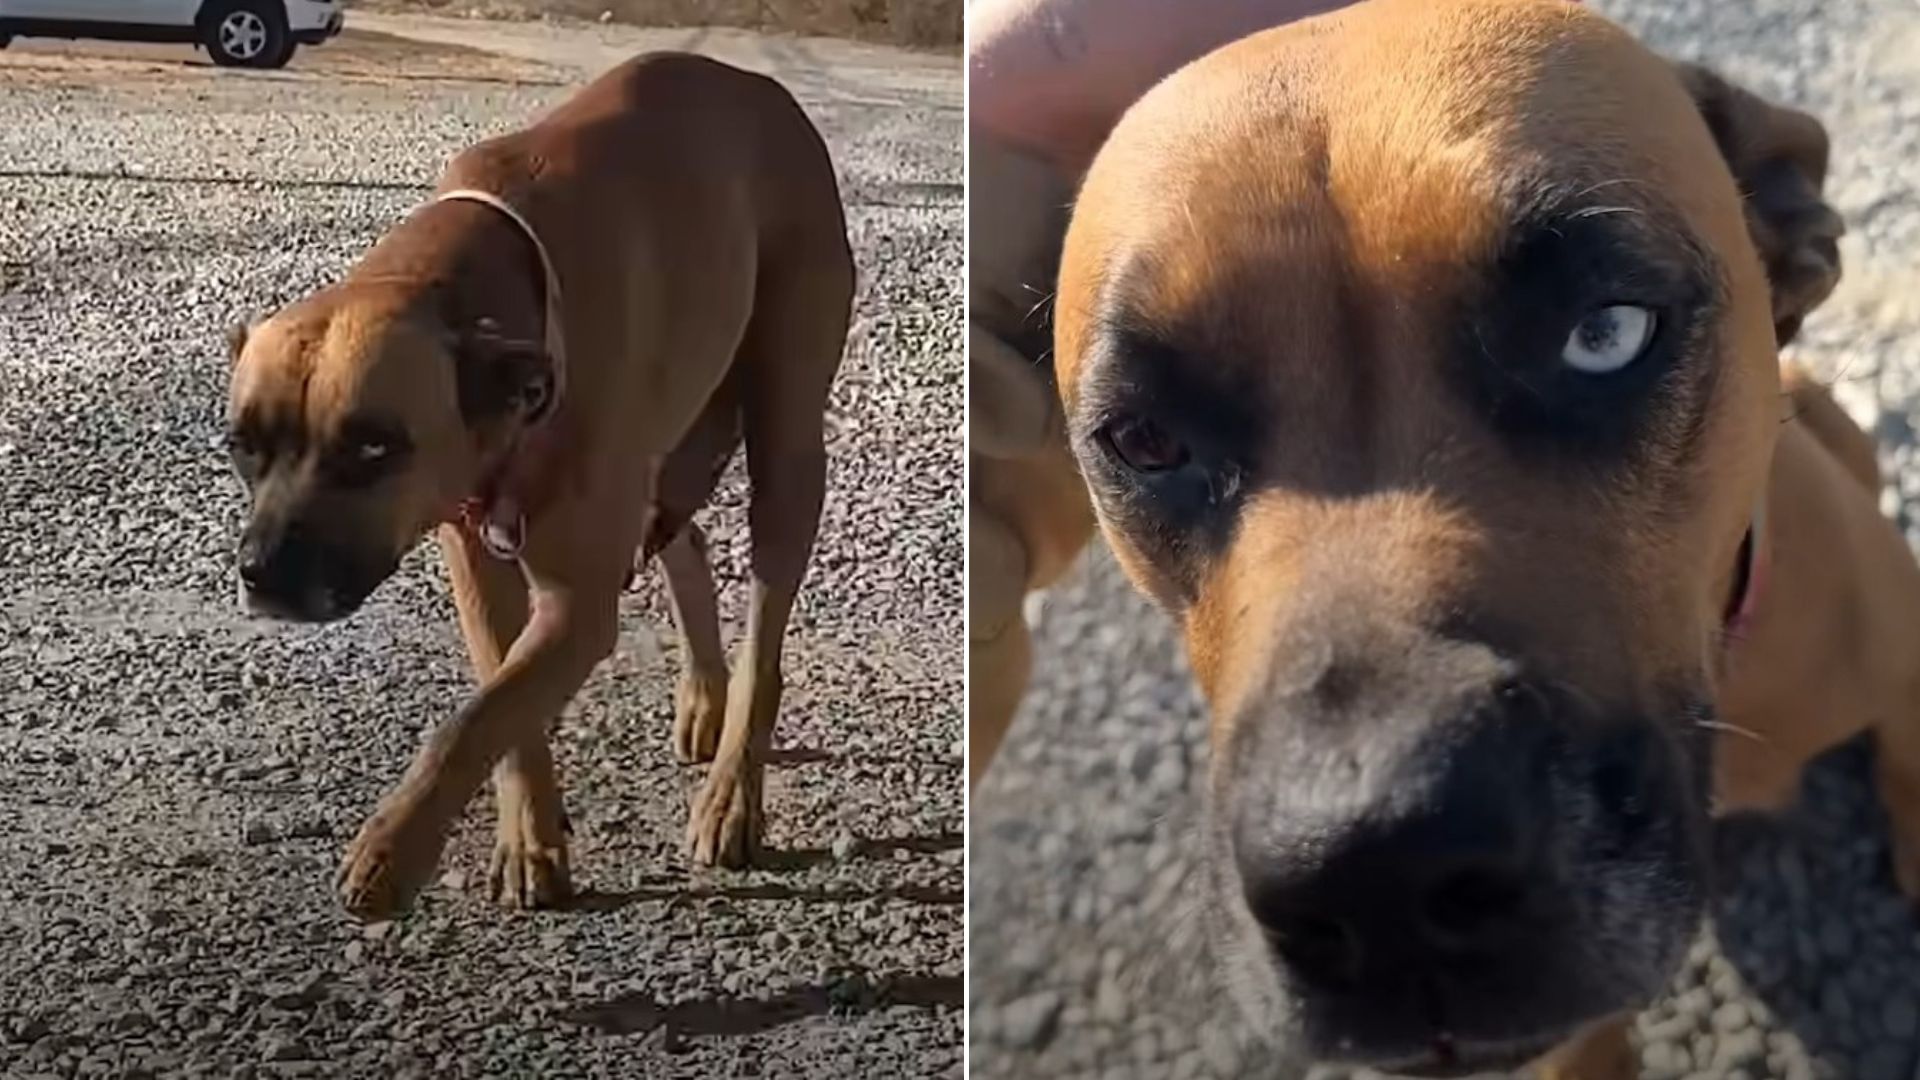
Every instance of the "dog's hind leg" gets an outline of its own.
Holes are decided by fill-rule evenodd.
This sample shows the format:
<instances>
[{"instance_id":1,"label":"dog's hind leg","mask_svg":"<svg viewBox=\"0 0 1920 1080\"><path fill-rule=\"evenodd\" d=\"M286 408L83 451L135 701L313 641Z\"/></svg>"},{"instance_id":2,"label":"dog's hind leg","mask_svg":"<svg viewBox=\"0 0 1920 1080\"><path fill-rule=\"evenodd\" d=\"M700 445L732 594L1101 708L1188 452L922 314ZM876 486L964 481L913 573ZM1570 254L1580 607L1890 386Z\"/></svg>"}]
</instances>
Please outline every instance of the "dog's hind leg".
<instances>
[{"instance_id":1,"label":"dog's hind leg","mask_svg":"<svg viewBox=\"0 0 1920 1080\"><path fill-rule=\"evenodd\" d=\"M719 744L726 709L727 693L727 665L721 638L716 589L703 532L689 521L659 553L665 572L674 619L683 643L683 667L676 689L674 736L675 755L683 762L711 762Z\"/></svg>"},{"instance_id":2,"label":"dog's hind leg","mask_svg":"<svg viewBox=\"0 0 1920 1080\"><path fill-rule=\"evenodd\" d=\"M682 641L682 669L676 687L675 752L679 761L691 763L710 761L716 751L725 716L728 671L721 637L715 584L705 537L692 518L707 503L741 442L740 370L737 361L661 468L653 527L636 561L658 555L663 566L674 618Z\"/></svg>"},{"instance_id":3,"label":"dog's hind leg","mask_svg":"<svg viewBox=\"0 0 1920 1080\"><path fill-rule=\"evenodd\" d=\"M567 823L545 725L536 734L509 751L493 769L497 809L497 835L489 876L489 890L495 901L512 908L548 907L565 899L571 892L567 845ZM483 686L495 675L528 620L528 588L518 564L490 557L477 539L454 525L441 528L439 539L452 582L460 622L477 679Z\"/></svg>"},{"instance_id":4,"label":"dog's hind leg","mask_svg":"<svg viewBox=\"0 0 1920 1080\"><path fill-rule=\"evenodd\" d=\"M782 692L781 652L787 622L815 540L825 489L824 409L844 343L852 293L852 266L842 263L799 268L782 280L766 281L735 365L744 365L745 441L750 482L751 590L745 631L728 688L725 722L714 762L692 810L687 836L691 857L699 863L741 866L755 857L763 831L762 779Z\"/></svg>"}]
</instances>

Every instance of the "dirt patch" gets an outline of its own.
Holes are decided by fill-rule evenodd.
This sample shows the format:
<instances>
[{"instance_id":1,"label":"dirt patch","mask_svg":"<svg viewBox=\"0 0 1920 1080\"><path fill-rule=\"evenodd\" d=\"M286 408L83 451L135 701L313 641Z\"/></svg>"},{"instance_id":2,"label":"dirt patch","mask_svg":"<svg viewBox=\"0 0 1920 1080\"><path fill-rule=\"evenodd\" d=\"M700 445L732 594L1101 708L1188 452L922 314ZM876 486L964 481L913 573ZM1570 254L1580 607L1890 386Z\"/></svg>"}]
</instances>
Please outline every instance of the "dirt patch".
<instances>
[{"instance_id":1,"label":"dirt patch","mask_svg":"<svg viewBox=\"0 0 1920 1080\"><path fill-rule=\"evenodd\" d=\"M639 26L726 26L775 33L840 37L928 48L957 48L962 38L963 0L362 0L359 9L400 13L428 13L492 19L532 19L555 18L619 22Z\"/></svg>"}]
</instances>

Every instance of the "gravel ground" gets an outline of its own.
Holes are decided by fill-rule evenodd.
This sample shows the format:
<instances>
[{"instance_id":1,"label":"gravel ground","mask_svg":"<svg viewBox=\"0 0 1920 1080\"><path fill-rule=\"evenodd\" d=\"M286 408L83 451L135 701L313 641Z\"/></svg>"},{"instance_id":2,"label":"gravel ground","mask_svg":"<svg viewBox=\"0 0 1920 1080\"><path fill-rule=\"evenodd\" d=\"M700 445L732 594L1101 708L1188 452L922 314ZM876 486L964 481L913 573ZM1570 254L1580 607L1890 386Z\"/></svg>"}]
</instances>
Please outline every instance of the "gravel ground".
<instances>
[{"instance_id":1,"label":"gravel ground","mask_svg":"<svg viewBox=\"0 0 1920 1080\"><path fill-rule=\"evenodd\" d=\"M1205 761L1200 709L1165 621L1135 597L1103 552L1095 552L1040 612L1039 676L1024 712L974 802L971 901L970 1049L976 1077L1181 1077L1286 1076L1215 991L1191 910L1192 828ZM1639 1023L1646 1078L1909 1080L1920 1057L1920 933L1887 875L1885 822L1867 787L1865 747L1847 746L1813 769L1800 807L1780 819L1730 823L1719 845L1732 896L1671 990ZM1753 89L1817 112L1832 132L1835 159L1830 194L1851 225L1842 290L1809 324L1797 356L1832 376L1847 407L1881 434L1891 482L1883 507L1919 540L1920 464L1912 444L1920 412L1920 296L1911 285L1920 221L1913 162L1920 161L1920 8L1910 0L1761 0L1736 5L1697 0L1595 0L1665 53L1708 60Z\"/></svg>"},{"instance_id":2,"label":"gravel ground","mask_svg":"<svg viewBox=\"0 0 1920 1080\"><path fill-rule=\"evenodd\" d=\"M214 71L182 50L22 45L0 56L0 594L0 1075L13 1076L959 1076L962 957L961 653L960 75L954 58L748 34L354 18L358 32L276 74ZM516 125L576 81L645 46L699 48L785 77L830 137L841 169L863 281L852 344L830 412L832 487L816 561L790 634L786 706L768 796L776 867L738 874L692 870L679 845L696 774L670 756L672 642L656 573L629 598L622 645L565 716L557 745L575 828L576 882L592 892L575 910L514 916L483 897L490 810L476 805L448 850L443 877L406 921L362 927L338 912L330 888L339 851L427 730L469 694L470 681L433 555L423 550L351 620L315 630L248 621L237 611L229 563L242 497L217 448L225 389L224 326L322 285L420 199L446 156L468 142ZM743 580L744 494L737 474L706 518L728 580ZM726 614L737 627L745 589L734 585Z\"/></svg>"}]
</instances>

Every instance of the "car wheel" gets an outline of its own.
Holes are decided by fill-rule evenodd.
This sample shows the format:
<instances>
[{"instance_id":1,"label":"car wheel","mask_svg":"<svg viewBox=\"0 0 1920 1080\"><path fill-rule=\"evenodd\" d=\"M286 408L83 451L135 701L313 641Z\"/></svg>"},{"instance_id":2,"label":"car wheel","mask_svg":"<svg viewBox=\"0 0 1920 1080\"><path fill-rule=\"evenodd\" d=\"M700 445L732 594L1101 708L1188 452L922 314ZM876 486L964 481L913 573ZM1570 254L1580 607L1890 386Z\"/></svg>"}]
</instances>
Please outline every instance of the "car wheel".
<instances>
[{"instance_id":1,"label":"car wheel","mask_svg":"<svg viewBox=\"0 0 1920 1080\"><path fill-rule=\"evenodd\" d=\"M284 65L291 56L293 44L283 9L277 0L230 0L210 8L201 20L202 41L213 60L219 65L267 68Z\"/></svg>"}]
</instances>

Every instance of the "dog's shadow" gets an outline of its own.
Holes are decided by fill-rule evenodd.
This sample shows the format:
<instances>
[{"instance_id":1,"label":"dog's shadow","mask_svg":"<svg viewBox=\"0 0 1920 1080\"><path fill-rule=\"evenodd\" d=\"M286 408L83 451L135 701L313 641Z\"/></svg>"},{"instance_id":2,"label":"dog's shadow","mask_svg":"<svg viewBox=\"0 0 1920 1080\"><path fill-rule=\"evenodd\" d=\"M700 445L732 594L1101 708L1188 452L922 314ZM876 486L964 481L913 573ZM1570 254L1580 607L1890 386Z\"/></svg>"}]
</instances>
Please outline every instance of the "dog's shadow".
<instances>
[{"instance_id":1,"label":"dog's shadow","mask_svg":"<svg viewBox=\"0 0 1920 1080\"><path fill-rule=\"evenodd\" d=\"M647 902L689 902L715 898L734 900L842 904L876 900L891 900L930 906L959 906L965 902L962 889L917 883L797 885L779 881L751 880L735 882L704 873L682 883L668 883L614 891L584 890L565 905L571 911L608 912ZM838 849L814 848L762 851L751 870L758 874L795 874L833 863L869 859L890 861L902 855L936 854L964 849L965 837L958 833L941 833L930 836L854 840Z\"/></svg>"},{"instance_id":2,"label":"dog's shadow","mask_svg":"<svg viewBox=\"0 0 1920 1080\"><path fill-rule=\"evenodd\" d=\"M1800 1075L1805 1066L1785 1067L1783 1063L1803 1055L1833 1070L1832 1075L1860 1080L1909 1080L1920 1052L1920 922L1892 880L1886 817L1876 797L1870 740L1861 738L1819 759L1809 771L1800 802L1783 816L1734 816L1719 823L1714 844L1721 900L1713 920L1719 955L1695 956L1678 989L1700 1006L1713 1002L1710 1016L1697 1007L1684 1012L1710 1027L1716 1055L1732 1056L1746 1049L1749 1075Z\"/></svg>"},{"instance_id":3,"label":"dog's shadow","mask_svg":"<svg viewBox=\"0 0 1920 1080\"><path fill-rule=\"evenodd\" d=\"M640 993L627 993L602 1001L580 1005L561 1013L561 1019L611 1035L646 1035L659 1031L663 1048L671 1053L689 1049L688 1040L705 1037L738 1037L755 1035L814 1017L854 1017L882 1009L913 1008L934 1011L957 1011L962 1007L963 981L962 977L911 973L873 977L855 968L830 974L818 984L800 986L763 997L716 996L666 1004Z\"/></svg>"}]
</instances>

